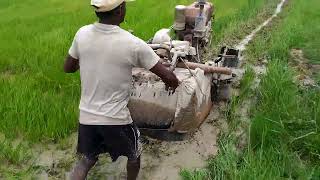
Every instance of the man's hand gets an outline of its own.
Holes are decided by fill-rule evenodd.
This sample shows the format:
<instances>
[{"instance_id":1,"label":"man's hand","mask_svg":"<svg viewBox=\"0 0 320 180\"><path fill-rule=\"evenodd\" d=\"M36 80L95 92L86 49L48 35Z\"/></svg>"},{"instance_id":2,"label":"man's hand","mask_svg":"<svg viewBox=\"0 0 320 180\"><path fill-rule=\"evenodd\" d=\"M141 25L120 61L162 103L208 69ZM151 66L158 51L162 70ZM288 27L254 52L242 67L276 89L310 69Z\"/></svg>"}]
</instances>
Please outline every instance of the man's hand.
<instances>
[{"instance_id":1,"label":"man's hand","mask_svg":"<svg viewBox=\"0 0 320 180\"><path fill-rule=\"evenodd\" d=\"M151 69L149 70L161 78L164 83L171 88L171 90L175 91L175 90L179 85L179 81L174 73L170 71L163 65L159 62Z\"/></svg>"},{"instance_id":2,"label":"man's hand","mask_svg":"<svg viewBox=\"0 0 320 180\"><path fill-rule=\"evenodd\" d=\"M79 68L79 60L72 57L73 56L68 55L65 61L64 68L64 72L67 73L73 73L79 70L80 66Z\"/></svg>"}]
</instances>

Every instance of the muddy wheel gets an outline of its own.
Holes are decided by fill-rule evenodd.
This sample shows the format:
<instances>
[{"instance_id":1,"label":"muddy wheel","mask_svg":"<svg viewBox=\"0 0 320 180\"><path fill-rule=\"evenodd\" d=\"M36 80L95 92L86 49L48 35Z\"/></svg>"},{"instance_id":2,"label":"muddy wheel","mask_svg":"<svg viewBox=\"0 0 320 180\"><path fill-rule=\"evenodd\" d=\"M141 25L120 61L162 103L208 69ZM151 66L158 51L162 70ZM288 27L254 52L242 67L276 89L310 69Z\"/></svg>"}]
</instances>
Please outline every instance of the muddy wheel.
<instances>
[{"instance_id":1,"label":"muddy wheel","mask_svg":"<svg viewBox=\"0 0 320 180\"><path fill-rule=\"evenodd\" d=\"M225 85L220 85L218 92L219 101L229 102L231 99L231 85L229 84L223 84Z\"/></svg>"},{"instance_id":2,"label":"muddy wheel","mask_svg":"<svg viewBox=\"0 0 320 180\"><path fill-rule=\"evenodd\" d=\"M215 83L211 88L211 101L214 102L222 102L220 101L229 102L231 99L231 89L232 89L230 84L223 84L221 83L217 84Z\"/></svg>"},{"instance_id":3,"label":"muddy wheel","mask_svg":"<svg viewBox=\"0 0 320 180\"><path fill-rule=\"evenodd\" d=\"M213 83L211 87L211 100L214 104L214 102L218 102L219 100L218 90L218 86L217 83Z\"/></svg>"}]
</instances>

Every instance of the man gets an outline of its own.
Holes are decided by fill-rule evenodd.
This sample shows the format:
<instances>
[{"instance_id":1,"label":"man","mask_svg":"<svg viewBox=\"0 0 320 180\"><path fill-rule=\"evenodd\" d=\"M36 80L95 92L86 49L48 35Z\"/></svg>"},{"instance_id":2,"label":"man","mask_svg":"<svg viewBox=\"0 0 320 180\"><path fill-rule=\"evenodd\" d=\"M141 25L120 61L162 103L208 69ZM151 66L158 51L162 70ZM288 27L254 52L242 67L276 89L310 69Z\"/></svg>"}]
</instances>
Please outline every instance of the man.
<instances>
[{"instance_id":1,"label":"man","mask_svg":"<svg viewBox=\"0 0 320 180\"><path fill-rule=\"evenodd\" d=\"M141 149L139 145L139 132L132 120L127 105L129 100L133 67L140 67L148 69L157 75L174 91L178 85L178 80L174 74L168 70L159 62L159 58L149 46L143 41L124 30L119 27L119 24L123 22L126 14L126 5L125 0L92 0L91 4L95 9L99 22L94 24L82 27L76 34L68 55L65 62L64 69L65 73L73 73L80 69L81 83L80 120L77 152L83 156L76 165L71 173L71 179L80 180L85 179L90 169L94 166L98 159L98 155L104 153L109 153L114 162L120 156L124 156L128 157L127 170L127 180L135 180L139 174Z\"/></svg>"}]
</instances>

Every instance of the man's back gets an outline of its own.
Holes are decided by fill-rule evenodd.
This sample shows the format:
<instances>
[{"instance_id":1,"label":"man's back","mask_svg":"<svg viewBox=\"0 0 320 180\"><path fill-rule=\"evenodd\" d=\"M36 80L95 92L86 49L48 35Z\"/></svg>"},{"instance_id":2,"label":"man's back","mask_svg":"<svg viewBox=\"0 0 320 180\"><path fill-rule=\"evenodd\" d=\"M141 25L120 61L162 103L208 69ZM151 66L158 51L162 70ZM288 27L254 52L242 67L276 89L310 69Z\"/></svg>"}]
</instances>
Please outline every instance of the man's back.
<instances>
[{"instance_id":1,"label":"man's back","mask_svg":"<svg viewBox=\"0 0 320 180\"><path fill-rule=\"evenodd\" d=\"M64 65L64 71L67 73L74 73L80 69L82 93L81 96L77 152L83 156L73 169L70 176L72 180L85 180L89 171L96 163L100 154L108 153L114 162L120 156L125 156L128 158L127 167L127 180L136 180L140 168L141 144L139 140L139 131L132 121L127 105L128 104L131 84L132 69L134 66L145 68L156 74L171 88L176 89L178 85L178 80L175 75L159 62L159 58L151 48L143 41L118 27L124 20L126 12L126 4L125 0L91 0L91 4L95 9L98 18L100 23L86 26L80 29L75 37Z\"/></svg>"},{"instance_id":2,"label":"man's back","mask_svg":"<svg viewBox=\"0 0 320 180\"><path fill-rule=\"evenodd\" d=\"M129 99L132 76L132 68L136 66L150 69L158 62L159 58L146 43L117 26L95 23L95 24L82 27L76 35L72 46L70 49L69 54L75 58L79 59L81 80L81 89L82 89L80 105L80 123L84 124L107 125L117 125L128 124L132 122L127 106ZM86 116L95 116L95 118L89 118Z\"/></svg>"}]
</instances>

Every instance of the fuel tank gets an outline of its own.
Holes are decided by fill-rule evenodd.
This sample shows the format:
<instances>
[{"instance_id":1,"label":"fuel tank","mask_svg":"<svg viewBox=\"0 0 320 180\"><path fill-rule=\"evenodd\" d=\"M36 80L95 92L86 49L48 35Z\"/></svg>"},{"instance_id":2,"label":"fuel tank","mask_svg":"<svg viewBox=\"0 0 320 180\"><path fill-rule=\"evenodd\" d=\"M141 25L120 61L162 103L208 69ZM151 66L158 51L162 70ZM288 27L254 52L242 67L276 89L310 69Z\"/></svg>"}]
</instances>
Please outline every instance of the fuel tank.
<instances>
[{"instance_id":1,"label":"fuel tank","mask_svg":"<svg viewBox=\"0 0 320 180\"><path fill-rule=\"evenodd\" d=\"M194 3L188 6L186 6L185 11L185 18L187 29L190 28L194 28L195 24L195 19L199 16L200 12L200 8L197 2ZM212 18L214 11L214 7L212 3L208 2L205 3L203 11L204 17L206 17L206 23L208 23Z\"/></svg>"}]
</instances>

